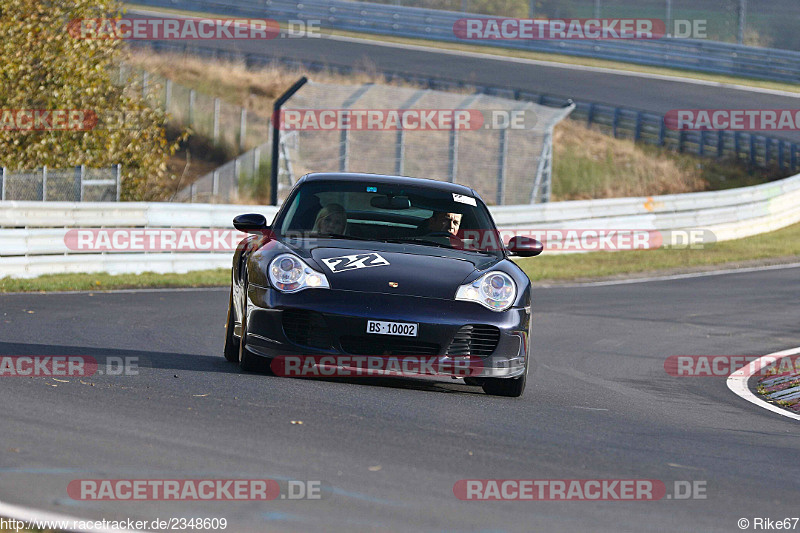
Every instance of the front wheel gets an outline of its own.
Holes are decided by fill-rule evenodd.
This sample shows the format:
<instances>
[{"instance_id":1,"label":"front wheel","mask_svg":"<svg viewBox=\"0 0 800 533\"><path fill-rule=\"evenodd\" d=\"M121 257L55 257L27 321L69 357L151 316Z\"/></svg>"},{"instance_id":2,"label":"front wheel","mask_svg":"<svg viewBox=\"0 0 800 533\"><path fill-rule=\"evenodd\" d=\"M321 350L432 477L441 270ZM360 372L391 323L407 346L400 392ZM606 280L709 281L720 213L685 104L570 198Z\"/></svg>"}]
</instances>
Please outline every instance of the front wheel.
<instances>
[{"instance_id":1,"label":"front wheel","mask_svg":"<svg viewBox=\"0 0 800 533\"><path fill-rule=\"evenodd\" d=\"M491 395L507 397L517 397L521 396L525 388L527 372L516 378L485 378L482 387L485 393Z\"/></svg>"},{"instance_id":2,"label":"front wheel","mask_svg":"<svg viewBox=\"0 0 800 533\"><path fill-rule=\"evenodd\" d=\"M239 343L238 359L240 368L245 371L252 372L264 372L269 373L269 365L265 364L264 360L248 351L246 347L247 331L247 318L248 314L247 309L248 302L247 287L246 282L243 286L244 301L242 310L241 327L241 337Z\"/></svg>"},{"instance_id":3,"label":"front wheel","mask_svg":"<svg viewBox=\"0 0 800 533\"><path fill-rule=\"evenodd\" d=\"M239 342L234 335L235 321L233 306L233 293L231 287L231 292L229 298L228 313L224 351L225 359L230 362L239 362Z\"/></svg>"}]
</instances>

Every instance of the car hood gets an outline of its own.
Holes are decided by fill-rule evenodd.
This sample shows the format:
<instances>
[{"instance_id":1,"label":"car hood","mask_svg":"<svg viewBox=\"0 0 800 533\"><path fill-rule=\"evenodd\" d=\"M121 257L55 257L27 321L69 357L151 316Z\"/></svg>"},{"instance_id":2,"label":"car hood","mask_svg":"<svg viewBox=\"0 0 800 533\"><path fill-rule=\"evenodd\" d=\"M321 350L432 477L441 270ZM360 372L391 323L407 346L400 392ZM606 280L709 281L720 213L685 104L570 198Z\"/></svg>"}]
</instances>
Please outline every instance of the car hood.
<instances>
[{"instance_id":1,"label":"car hood","mask_svg":"<svg viewBox=\"0 0 800 533\"><path fill-rule=\"evenodd\" d=\"M366 248L337 246L318 246L306 249L318 269L326 275L332 289L449 299L453 298L459 285L476 270L483 270L497 263L498 258L467 252L436 249L434 253L441 251L441 254L434 255L429 247L394 245L402 250L392 250L392 245Z\"/></svg>"}]
</instances>

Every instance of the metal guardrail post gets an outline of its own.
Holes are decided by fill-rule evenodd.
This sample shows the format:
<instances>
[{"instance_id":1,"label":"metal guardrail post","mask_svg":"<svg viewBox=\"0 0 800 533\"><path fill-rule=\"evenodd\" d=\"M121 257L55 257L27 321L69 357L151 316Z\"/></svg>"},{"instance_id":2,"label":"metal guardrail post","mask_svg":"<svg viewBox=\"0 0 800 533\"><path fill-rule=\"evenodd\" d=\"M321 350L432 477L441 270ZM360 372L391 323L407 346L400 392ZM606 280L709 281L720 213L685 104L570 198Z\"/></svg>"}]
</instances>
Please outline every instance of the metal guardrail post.
<instances>
[{"instance_id":1,"label":"metal guardrail post","mask_svg":"<svg viewBox=\"0 0 800 533\"><path fill-rule=\"evenodd\" d=\"M2 167L0 171L0 200L5 201L6 197L6 167Z\"/></svg>"},{"instance_id":2,"label":"metal guardrail post","mask_svg":"<svg viewBox=\"0 0 800 533\"><path fill-rule=\"evenodd\" d=\"M771 140L769 137L765 137L764 144L765 142L765 166L768 166L769 164L771 154L771 150L772 146Z\"/></svg>"},{"instance_id":3,"label":"metal guardrail post","mask_svg":"<svg viewBox=\"0 0 800 533\"><path fill-rule=\"evenodd\" d=\"M755 134L749 133L749 153L751 165L755 165L757 161L756 152Z\"/></svg>"},{"instance_id":4,"label":"metal guardrail post","mask_svg":"<svg viewBox=\"0 0 800 533\"><path fill-rule=\"evenodd\" d=\"M47 195L46 190L47 192L47 167L46 165L42 167L42 195L41 199L42 201L46 201Z\"/></svg>"},{"instance_id":5,"label":"metal guardrail post","mask_svg":"<svg viewBox=\"0 0 800 533\"><path fill-rule=\"evenodd\" d=\"M784 164L784 153L785 141L781 140L778 145L778 166L780 170L783 170Z\"/></svg>"},{"instance_id":6,"label":"metal guardrail post","mask_svg":"<svg viewBox=\"0 0 800 533\"><path fill-rule=\"evenodd\" d=\"M792 172L796 172L797 168L797 145L794 143L792 143L790 149L791 170Z\"/></svg>"},{"instance_id":7,"label":"metal guardrail post","mask_svg":"<svg viewBox=\"0 0 800 533\"><path fill-rule=\"evenodd\" d=\"M587 127L591 126L593 121L595 109L595 104L590 102L589 107L589 108L587 112Z\"/></svg>"},{"instance_id":8,"label":"metal guardrail post","mask_svg":"<svg viewBox=\"0 0 800 533\"><path fill-rule=\"evenodd\" d=\"M741 159L740 133L739 131L735 131L734 134L734 152L737 159Z\"/></svg>"},{"instance_id":9,"label":"metal guardrail post","mask_svg":"<svg viewBox=\"0 0 800 533\"><path fill-rule=\"evenodd\" d=\"M504 199L506 175L506 162L508 155L508 149L507 128L500 128L499 137L499 156L497 182L496 203L498 205L503 205Z\"/></svg>"},{"instance_id":10,"label":"metal guardrail post","mask_svg":"<svg viewBox=\"0 0 800 533\"><path fill-rule=\"evenodd\" d=\"M699 138L698 153L699 156L704 156L705 152L705 137L706 132L705 130L701 130L699 134Z\"/></svg>"},{"instance_id":11,"label":"metal guardrail post","mask_svg":"<svg viewBox=\"0 0 800 533\"><path fill-rule=\"evenodd\" d=\"M620 108L615 108L613 117L612 122L612 134L614 138L617 138L617 133L619 121L620 112Z\"/></svg>"},{"instance_id":12,"label":"metal guardrail post","mask_svg":"<svg viewBox=\"0 0 800 533\"><path fill-rule=\"evenodd\" d=\"M726 133L722 130L718 130L717 149L717 158L720 159L724 157L725 139L724 134Z\"/></svg>"},{"instance_id":13,"label":"metal guardrail post","mask_svg":"<svg viewBox=\"0 0 800 533\"><path fill-rule=\"evenodd\" d=\"M634 133L634 140L638 142L641 136L641 131L643 118L643 114L642 112L638 112L636 117L636 121Z\"/></svg>"},{"instance_id":14,"label":"metal guardrail post","mask_svg":"<svg viewBox=\"0 0 800 533\"><path fill-rule=\"evenodd\" d=\"M685 130L681 130L679 131L678 140L678 152L683 154L684 150L685 140L686 134Z\"/></svg>"},{"instance_id":15,"label":"metal guardrail post","mask_svg":"<svg viewBox=\"0 0 800 533\"><path fill-rule=\"evenodd\" d=\"M659 125L658 144L660 146L664 146L666 141L666 128L665 119L663 116Z\"/></svg>"}]
</instances>

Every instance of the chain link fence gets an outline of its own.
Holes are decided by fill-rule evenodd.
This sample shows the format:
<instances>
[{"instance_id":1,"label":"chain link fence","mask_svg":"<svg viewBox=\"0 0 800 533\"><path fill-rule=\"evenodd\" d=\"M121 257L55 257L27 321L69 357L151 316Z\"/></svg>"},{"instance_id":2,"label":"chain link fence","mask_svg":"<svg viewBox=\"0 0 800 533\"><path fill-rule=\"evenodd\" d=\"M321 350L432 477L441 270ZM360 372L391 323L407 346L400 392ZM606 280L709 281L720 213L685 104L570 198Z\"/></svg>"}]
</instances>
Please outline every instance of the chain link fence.
<instances>
[{"instance_id":1,"label":"chain link fence","mask_svg":"<svg viewBox=\"0 0 800 533\"><path fill-rule=\"evenodd\" d=\"M271 142L269 141L242 154L211 172L199 178L176 193L172 201L211 203L233 203L238 201L242 198L261 199L265 202L268 197L271 162ZM289 182L287 177L280 184L290 186L294 182Z\"/></svg>"},{"instance_id":2,"label":"chain link fence","mask_svg":"<svg viewBox=\"0 0 800 533\"><path fill-rule=\"evenodd\" d=\"M229 103L217 97L213 97L184 86L164 77L124 64L119 67L118 74L119 83L125 83L131 78L140 83L144 94L149 98L150 102L170 115L173 123L189 127L197 134L211 139L216 146L224 146L232 156L255 148L266 141L269 135L269 119L252 113L240 106Z\"/></svg>"},{"instance_id":3,"label":"chain link fence","mask_svg":"<svg viewBox=\"0 0 800 533\"><path fill-rule=\"evenodd\" d=\"M548 201L550 196L552 129L571 112L574 106L556 108L484 94L462 94L426 89L403 88L374 84L355 86L309 82L285 104L281 113L282 148L289 176L300 176L308 172L332 171L395 174L455 182L474 188L489 205L522 204Z\"/></svg>"},{"instance_id":4,"label":"chain link fence","mask_svg":"<svg viewBox=\"0 0 800 533\"><path fill-rule=\"evenodd\" d=\"M120 194L121 166L116 164L114 167L97 169L80 166L64 169L53 169L46 167L35 170L11 170L4 167L0 170L0 199L4 201L69 201L73 202L88 201L119 201Z\"/></svg>"}]
</instances>

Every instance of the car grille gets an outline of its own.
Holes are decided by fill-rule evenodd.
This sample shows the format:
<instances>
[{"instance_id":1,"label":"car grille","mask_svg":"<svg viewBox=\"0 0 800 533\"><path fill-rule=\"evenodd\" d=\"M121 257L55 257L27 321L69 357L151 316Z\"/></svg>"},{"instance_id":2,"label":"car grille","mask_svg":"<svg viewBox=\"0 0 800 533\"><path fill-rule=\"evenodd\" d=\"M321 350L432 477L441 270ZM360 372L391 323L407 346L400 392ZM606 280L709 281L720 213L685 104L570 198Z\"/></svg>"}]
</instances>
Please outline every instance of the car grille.
<instances>
[{"instance_id":1,"label":"car grille","mask_svg":"<svg viewBox=\"0 0 800 533\"><path fill-rule=\"evenodd\" d=\"M456 356L464 356L471 355L483 357L491 355L499 342L500 332L498 328L494 326L484 325L465 325L459 329L450 344L447 351L447 355Z\"/></svg>"},{"instance_id":2,"label":"car grille","mask_svg":"<svg viewBox=\"0 0 800 533\"><path fill-rule=\"evenodd\" d=\"M323 316L319 313L313 311L297 309L282 310L282 324L285 335L292 342L299 345L317 348L326 349L331 347L330 335L327 324Z\"/></svg>"},{"instance_id":3,"label":"car grille","mask_svg":"<svg viewBox=\"0 0 800 533\"><path fill-rule=\"evenodd\" d=\"M342 336L340 340L342 348L345 352L356 355L438 355L440 347L438 344L422 342L414 340L386 337L388 338L359 336Z\"/></svg>"}]
</instances>

